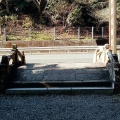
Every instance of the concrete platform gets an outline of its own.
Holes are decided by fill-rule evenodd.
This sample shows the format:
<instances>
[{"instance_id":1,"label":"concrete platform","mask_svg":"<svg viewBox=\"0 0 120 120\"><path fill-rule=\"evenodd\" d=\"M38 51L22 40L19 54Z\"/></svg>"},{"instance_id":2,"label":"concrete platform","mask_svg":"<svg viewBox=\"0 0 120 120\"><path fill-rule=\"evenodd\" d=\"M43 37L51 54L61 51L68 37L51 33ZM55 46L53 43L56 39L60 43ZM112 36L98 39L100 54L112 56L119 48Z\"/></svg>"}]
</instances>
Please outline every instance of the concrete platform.
<instances>
[{"instance_id":1,"label":"concrete platform","mask_svg":"<svg viewBox=\"0 0 120 120\"><path fill-rule=\"evenodd\" d=\"M110 79L108 70L105 68L104 64L100 63L95 63L97 64L91 63L59 63L57 64L27 64L18 68L15 72L13 76L12 81L20 82L22 83L26 81L27 82L34 82L52 81L93 81L102 80L109 81Z\"/></svg>"},{"instance_id":2,"label":"concrete platform","mask_svg":"<svg viewBox=\"0 0 120 120\"><path fill-rule=\"evenodd\" d=\"M103 93L113 93L114 87L114 83L110 80L110 76L108 71L104 64L100 63L92 64L94 63L58 63L54 64L50 63L52 64L27 64L23 66L20 67L14 71L13 77L11 77L12 82L11 83L10 85L9 83L5 92L7 94L53 94L59 94L64 93L68 94L68 93L72 94L77 93Z\"/></svg>"}]
</instances>

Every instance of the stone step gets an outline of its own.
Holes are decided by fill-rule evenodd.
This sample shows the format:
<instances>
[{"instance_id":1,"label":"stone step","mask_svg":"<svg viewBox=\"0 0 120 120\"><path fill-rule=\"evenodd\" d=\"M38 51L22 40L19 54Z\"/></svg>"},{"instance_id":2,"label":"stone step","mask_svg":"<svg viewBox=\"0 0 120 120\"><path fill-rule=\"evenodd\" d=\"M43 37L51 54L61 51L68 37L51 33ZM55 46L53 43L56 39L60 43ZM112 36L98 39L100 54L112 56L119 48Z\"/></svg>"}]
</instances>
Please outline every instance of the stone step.
<instances>
[{"instance_id":1,"label":"stone step","mask_svg":"<svg viewBox=\"0 0 120 120\"><path fill-rule=\"evenodd\" d=\"M36 93L48 93L55 92L59 93L64 92L68 93L71 92L86 92L87 90L88 94L91 90L93 92L100 91L113 91L114 87L114 84L112 80L111 82L110 76L108 71L103 64L99 63L100 64L90 64L92 63L86 64L87 63L82 64L78 63L72 64L61 63L59 64L29 64L20 67L14 71L13 77L11 77L12 82L6 86L6 93L9 94L22 94L31 93L31 94L35 92Z\"/></svg>"},{"instance_id":2,"label":"stone step","mask_svg":"<svg viewBox=\"0 0 120 120\"><path fill-rule=\"evenodd\" d=\"M37 81L33 82L35 81L31 82L30 81L24 82L26 81L22 82L19 82L17 81L13 83L7 85L6 88L54 88L58 87L60 88L75 87L84 88L84 87L88 88L92 87L90 88L95 87L111 87L113 83L112 81L107 81L103 80L99 81L101 80L97 81L49 81L45 82L47 81L41 82Z\"/></svg>"},{"instance_id":3,"label":"stone step","mask_svg":"<svg viewBox=\"0 0 120 120\"><path fill-rule=\"evenodd\" d=\"M50 94L75 94L86 93L90 94L91 92L91 94L98 93L96 94L101 93L99 94L103 93L108 94L113 93L113 88L111 87L91 87L93 88L89 87L81 87L83 88L79 87L65 87L59 88L61 87L58 87L54 88L14 88L6 89L5 93L8 94L20 94L24 95L31 94L29 95L34 94L43 94L41 95Z\"/></svg>"},{"instance_id":4,"label":"stone step","mask_svg":"<svg viewBox=\"0 0 120 120\"><path fill-rule=\"evenodd\" d=\"M13 79L13 81L41 81L83 81L96 80L100 80L104 79L109 80L110 78L110 76L108 70L104 69L95 69L90 68L86 69L66 69L68 70L60 69L61 70L55 69L24 69L26 70L22 69L17 69L16 72L14 72L13 78L10 79Z\"/></svg>"}]
</instances>

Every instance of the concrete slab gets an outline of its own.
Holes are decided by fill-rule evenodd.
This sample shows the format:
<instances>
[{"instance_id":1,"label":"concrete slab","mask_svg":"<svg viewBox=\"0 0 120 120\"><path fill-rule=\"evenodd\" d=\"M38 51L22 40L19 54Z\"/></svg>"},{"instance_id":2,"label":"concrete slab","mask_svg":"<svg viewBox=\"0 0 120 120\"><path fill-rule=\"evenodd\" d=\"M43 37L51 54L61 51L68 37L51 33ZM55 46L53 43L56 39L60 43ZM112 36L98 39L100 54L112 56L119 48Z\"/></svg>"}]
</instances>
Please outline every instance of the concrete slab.
<instances>
[{"instance_id":1,"label":"concrete slab","mask_svg":"<svg viewBox=\"0 0 120 120\"><path fill-rule=\"evenodd\" d=\"M103 73L89 73L85 74L87 73L84 73L80 74L82 73L77 73L76 76L76 80L79 81L83 81L96 80L109 80L109 74Z\"/></svg>"},{"instance_id":2,"label":"concrete slab","mask_svg":"<svg viewBox=\"0 0 120 120\"><path fill-rule=\"evenodd\" d=\"M105 64L100 63L96 64L90 63L60 63L56 64L27 64L23 66L22 66L17 69L13 79L16 81L49 81L76 81L99 80L109 80L109 74L107 70L104 65Z\"/></svg>"},{"instance_id":3,"label":"concrete slab","mask_svg":"<svg viewBox=\"0 0 120 120\"><path fill-rule=\"evenodd\" d=\"M61 72L47 73L44 74L43 82L44 81L74 81L75 79L75 72L67 72L61 71Z\"/></svg>"},{"instance_id":4,"label":"concrete slab","mask_svg":"<svg viewBox=\"0 0 120 120\"><path fill-rule=\"evenodd\" d=\"M16 74L13 79L14 79L14 81L18 80L16 81L22 81L20 82L25 81L41 81L43 78L44 74L42 73L44 73L44 69L38 69L34 70L36 69L33 69L29 70L18 70L17 69Z\"/></svg>"}]
</instances>

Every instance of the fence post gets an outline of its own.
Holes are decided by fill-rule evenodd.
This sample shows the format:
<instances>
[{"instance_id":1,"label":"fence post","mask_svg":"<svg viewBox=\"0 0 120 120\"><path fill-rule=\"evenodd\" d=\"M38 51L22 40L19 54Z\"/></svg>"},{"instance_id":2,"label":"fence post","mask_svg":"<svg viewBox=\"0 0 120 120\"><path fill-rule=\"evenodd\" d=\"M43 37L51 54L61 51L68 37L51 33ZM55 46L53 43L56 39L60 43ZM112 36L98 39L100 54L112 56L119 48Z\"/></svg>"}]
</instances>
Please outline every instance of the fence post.
<instances>
[{"instance_id":1,"label":"fence post","mask_svg":"<svg viewBox=\"0 0 120 120\"><path fill-rule=\"evenodd\" d=\"M7 39L6 28L4 28L4 30L3 41L7 41Z\"/></svg>"},{"instance_id":2,"label":"fence post","mask_svg":"<svg viewBox=\"0 0 120 120\"><path fill-rule=\"evenodd\" d=\"M80 40L80 27L78 27L78 40Z\"/></svg>"},{"instance_id":3,"label":"fence post","mask_svg":"<svg viewBox=\"0 0 120 120\"><path fill-rule=\"evenodd\" d=\"M102 27L102 39L104 36L104 27Z\"/></svg>"},{"instance_id":4,"label":"fence post","mask_svg":"<svg viewBox=\"0 0 120 120\"><path fill-rule=\"evenodd\" d=\"M94 38L94 27L92 25L92 41Z\"/></svg>"},{"instance_id":5,"label":"fence post","mask_svg":"<svg viewBox=\"0 0 120 120\"><path fill-rule=\"evenodd\" d=\"M0 25L0 36L2 33L2 29Z\"/></svg>"},{"instance_id":6,"label":"fence post","mask_svg":"<svg viewBox=\"0 0 120 120\"><path fill-rule=\"evenodd\" d=\"M32 39L32 30L33 29L29 28L29 34L30 42Z\"/></svg>"},{"instance_id":7,"label":"fence post","mask_svg":"<svg viewBox=\"0 0 120 120\"><path fill-rule=\"evenodd\" d=\"M54 26L54 40L56 40L56 28Z\"/></svg>"},{"instance_id":8,"label":"fence post","mask_svg":"<svg viewBox=\"0 0 120 120\"><path fill-rule=\"evenodd\" d=\"M12 51L14 51L15 55L14 53L13 65L14 63L17 67L18 59L18 52L17 45L16 44L12 44Z\"/></svg>"}]
</instances>

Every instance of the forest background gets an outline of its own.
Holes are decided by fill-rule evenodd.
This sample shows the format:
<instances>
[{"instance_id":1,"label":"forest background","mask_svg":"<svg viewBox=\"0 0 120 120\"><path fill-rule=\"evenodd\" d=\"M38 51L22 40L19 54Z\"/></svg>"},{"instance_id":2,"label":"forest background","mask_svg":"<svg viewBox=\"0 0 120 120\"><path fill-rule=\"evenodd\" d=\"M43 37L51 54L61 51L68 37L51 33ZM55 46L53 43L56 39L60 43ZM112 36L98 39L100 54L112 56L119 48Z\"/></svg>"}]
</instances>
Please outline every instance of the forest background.
<instances>
[{"instance_id":1,"label":"forest background","mask_svg":"<svg viewBox=\"0 0 120 120\"><path fill-rule=\"evenodd\" d=\"M9 22L15 22L11 19L14 19L21 20L21 25L24 27L28 27L32 25L33 26L37 25L56 26L54 25L61 26L103 26L108 25L109 13L109 0L1 0L0 3L0 16L1 16L0 20L0 24L3 25L7 25L5 24L7 17ZM117 24L120 25L120 0L117 0ZM24 25L24 15L28 17L27 19L30 20L28 24L26 20L26 25Z\"/></svg>"},{"instance_id":2,"label":"forest background","mask_svg":"<svg viewBox=\"0 0 120 120\"><path fill-rule=\"evenodd\" d=\"M22 29L24 28L41 29L54 27L59 26L59 30L63 31L67 28L76 27L93 27L93 26L98 29L102 27L108 27L109 25L109 0L0 0L0 26L3 28L11 28L11 32L13 28L18 28ZM117 0L117 25L119 28L120 24L120 0ZM38 36L38 39L52 39L53 37L43 35L38 35ZM13 36L9 36L9 39L13 39L14 41L15 37ZM30 37L34 38L37 36L36 34L34 35L28 37ZM27 31L30 32L30 31L31 30Z\"/></svg>"}]
</instances>

